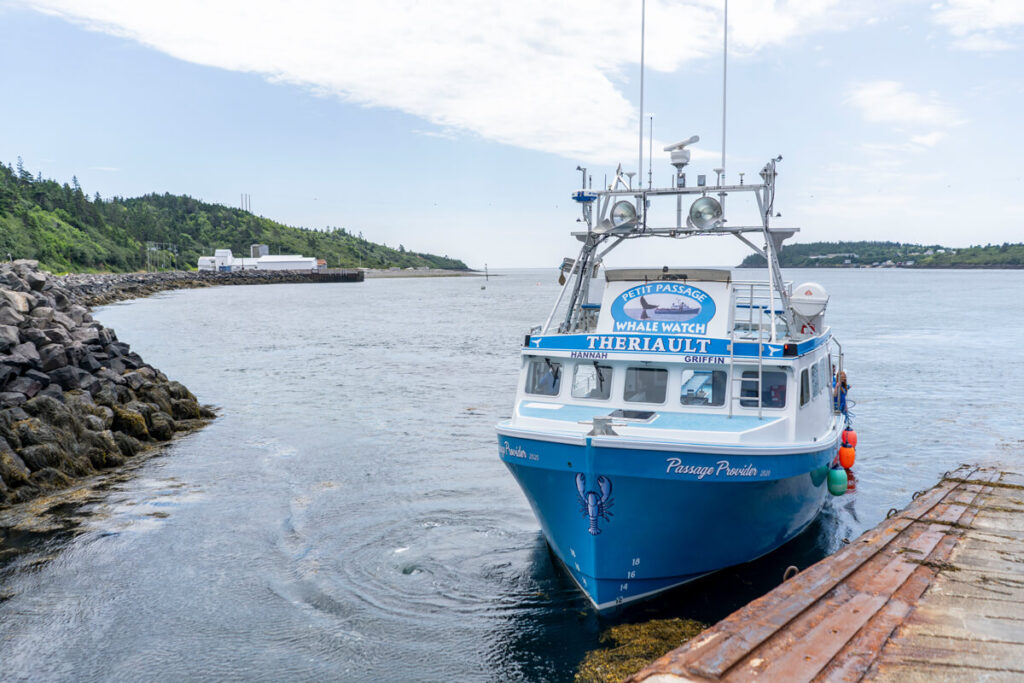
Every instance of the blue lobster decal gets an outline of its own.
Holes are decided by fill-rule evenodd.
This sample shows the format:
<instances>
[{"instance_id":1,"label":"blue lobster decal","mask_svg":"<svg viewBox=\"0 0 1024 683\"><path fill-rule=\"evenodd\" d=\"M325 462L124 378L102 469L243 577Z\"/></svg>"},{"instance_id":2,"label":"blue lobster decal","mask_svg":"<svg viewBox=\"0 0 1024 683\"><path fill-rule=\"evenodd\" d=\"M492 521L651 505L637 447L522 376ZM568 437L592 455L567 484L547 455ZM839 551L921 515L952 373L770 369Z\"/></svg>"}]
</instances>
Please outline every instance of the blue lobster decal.
<instances>
[{"instance_id":1,"label":"blue lobster decal","mask_svg":"<svg viewBox=\"0 0 1024 683\"><path fill-rule=\"evenodd\" d=\"M610 479L602 475L597 477L597 487L600 492L586 489L586 476L582 473L576 473L575 480L580 508L583 516L589 518L589 526L588 530L591 535L601 534L598 524L598 519L602 518L606 521L610 521L609 517L612 513L608 512L615 502L611 497L612 485Z\"/></svg>"}]
</instances>

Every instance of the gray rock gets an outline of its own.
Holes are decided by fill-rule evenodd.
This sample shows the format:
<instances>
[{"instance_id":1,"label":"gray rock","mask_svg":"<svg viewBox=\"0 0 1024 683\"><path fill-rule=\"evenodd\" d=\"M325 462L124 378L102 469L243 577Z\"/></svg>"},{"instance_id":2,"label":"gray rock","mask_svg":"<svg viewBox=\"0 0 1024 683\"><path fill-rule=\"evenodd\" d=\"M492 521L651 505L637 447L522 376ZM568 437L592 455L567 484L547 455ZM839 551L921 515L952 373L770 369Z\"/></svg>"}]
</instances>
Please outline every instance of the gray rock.
<instances>
[{"instance_id":1,"label":"gray rock","mask_svg":"<svg viewBox=\"0 0 1024 683\"><path fill-rule=\"evenodd\" d=\"M41 360L37 349L34 343L30 342L24 342L26 343L19 344L11 348L11 355L20 355L30 361L37 363Z\"/></svg>"},{"instance_id":2,"label":"gray rock","mask_svg":"<svg viewBox=\"0 0 1024 683\"><path fill-rule=\"evenodd\" d=\"M46 335L44 330L35 327L23 326L20 330L20 335L22 343L32 343L37 349L41 346L45 345L50 342Z\"/></svg>"},{"instance_id":3,"label":"gray rock","mask_svg":"<svg viewBox=\"0 0 1024 683\"><path fill-rule=\"evenodd\" d=\"M96 415L88 414L82 418L82 422L87 429L93 431L103 431L105 427L103 420Z\"/></svg>"},{"instance_id":4,"label":"gray rock","mask_svg":"<svg viewBox=\"0 0 1024 683\"><path fill-rule=\"evenodd\" d=\"M113 373L117 375L120 380L118 383L124 383L122 376L128 368L120 358L111 358L102 364Z\"/></svg>"},{"instance_id":5,"label":"gray rock","mask_svg":"<svg viewBox=\"0 0 1024 683\"><path fill-rule=\"evenodd\" d=\"M44 388L42 383L28 377L23 376L10 381L5 387L5 393L19 393L28 398L33 397ZM18 400L13 402L20 403Z\"/></svg>"},{"instance_id":6,"label":"gray rock","mask_svg":"<svg viewBox=\"0 0 1024 683\"><path fill-rule=\"evenodd\" d=\"M6 305L0 306L0 324L9 325L19 325L25 322L25 317L16 311L13 306L7 303L5 298L4 303Z\"/></svg>"},{"instance_id":7,"label":"gray rock","mask_svg":"<svg viewBox=\"0 0 1024 683\"><path fill-rule=\"evenodd\" d=\"M62 345L56 343L51 343L38 349L43 371L47 373L68 365L67 353Z\"/></svg>"},{"instance_id":8,"label":"gray rock","mask_svg":"<svg viewBox=\"0 0 1024 683\"><path fill-rule=\"evenodd\" d=\"M37 396L47 396L59 401L63 401L63 391L59 385L55 384L51 384L42 390L41 390Z\"/></svg>"},{"instance_id":9,"label":"gray rock","mask_svg":"<svg viewBox=\"0 0 1024 683\"><path fill-rule=\"evenodd\" d=\"M150 382L141 372L130 372L122 376L124 380L130 388L137 391L142 387Z\"/></svg>"},{"instance_id":10,"label":"gray rock","mask_svg":"<svg viewBox=\"0 0 1024 683\"><path fill-rule=\"evenodd\" d=\"M17 377L18 375L18 368L13 366L8 365L5 363L0 363L0 389L2 389L6 386L7 382Z\"/></svg>"},{"instance_id":11,"label":"gray rock","mask_svg":"<svg viewBox=\"0 0 1024 683\"><path fill-rule=\"evenodd\" d=\"M10 302L15 310L20 313L25 314L30 312L34 299L24 292L18 291L14 291L10 289L0 290L0 292Z\"/></svg>"},{"instance_id":12,"label":"gray rock","mask_svg":"<svg viewBox=\"0 0 1024 683\"><path fill-rule=\"evenodd\" d=\"M53 383L57 384L65 391L82 388L83 381L89 374L73 366L69 365L47 373Z\"/></svg>"},{"instance_id":13,"label":"gray rock","mask_svg":"<svg viewBox=\"0 0 1024 683\"><path fill-rule=\"evenodd\" d=\"M96 327L90 325L88 326L79 326L70 331L74 340L87 344L97 344L100 340L99 333Z\"/></svg>"},{"instance_id":14,"label":"gray rock","mask_svg":"<svg viewBox=\"0 0 1024 683\"><path fill-rule=\"evenodd\" d=\"M42 272L33 270L28 272L24 275L24 280L32 290L42 290L47 280L46 275Z\"/></svg>"},{"instance_id":15,"label":"gray rock","mask_svg":"<svg viewBox=\"0 0 1024 683\"><path fill-rule=\"evenodd\" d=\"M58 311L67 311L71 304L71 302L67 295L60 289L53 289L52 286L47 289L53 290L53 295L55 307Z\"/></svg>"},{"instance_id":16,"label":"gray rock","mask_svg":"<svg viewBox=\"0 0 1024 683\"><path fill-rule=\"evenodd\" d=\"M97 358L95 354L87 353L79 360L78 365L80 368L90 373L95 373L103 367L101 363Z\"/></svg>"},{"instance_id":17,"label":"gray rock","mask_svg":"<svg viewBox=\"0 0 1024 683\"><path fill-rule=\"evenodd\" d=\"M5 352L21 343L19 331L17 327L13 325L4 324L0 324L0 352Z\"/></svg>"},{"instance_id":18,"label":"gray rock","mask_svg":"<svg viewBox=\"0 0 1024 683\"><path fill-rule=\"evenodd\" d=\"M68 311L68 316L77 324L81 324L85 321L85 317L89 314L85 307L78 304L72 304Z\"/></svg>"},{"instance_id":19,"label":"gray rock","mask_svg":"<svg viewBox=\"0 0 1024 683\"><path fill-rule=\"evenodd\" d=\"M49 386L51 382L49 377L46 373L33 369L25 371L24 377L37 381L45 388Z\"/></svg>"},{"instance_id":20,"label":"gray rock","mask_svg":"<svg viewBox=\"0 0 1024 683\"><path fill-rule=\"evenodd\" d=\"M27 400L26 396L20 392L8 391L0 392L0 405L9 406L17 406L23 403Z\"/></svg>"},{"instance_id":21,"label":"gray rock","mask_svg":"<svg viewBox=\"0 0 1024 683\"><path fill-rule=\"evenodd\" d=\"M71 330L78 326L76 321L68 315L60 311L55 311L52 320L67 330Z\"/></svg>"},{"instance_id":22,"label":"gray rock","mask_svg":"<svg viewBox=\"0 0 1024 683\"><path fill-rule=\"evenodd\" d=\"M43 331L47 339L53 343L60 344L62 347L70 345L72 340L65 330L59 327L54 327Z\"/></svg>"},{"instance_id":23,"label":"gray rock","mask_svg":"<svg viewBox=\"0 0 1024 683\"><path fill-rule=\"evenodd\" d=\"M32 309L29 315L34 318L48 321L52 321L55 312L53 308L45 305L39 305Z\"/></svg>"}]
</instances>

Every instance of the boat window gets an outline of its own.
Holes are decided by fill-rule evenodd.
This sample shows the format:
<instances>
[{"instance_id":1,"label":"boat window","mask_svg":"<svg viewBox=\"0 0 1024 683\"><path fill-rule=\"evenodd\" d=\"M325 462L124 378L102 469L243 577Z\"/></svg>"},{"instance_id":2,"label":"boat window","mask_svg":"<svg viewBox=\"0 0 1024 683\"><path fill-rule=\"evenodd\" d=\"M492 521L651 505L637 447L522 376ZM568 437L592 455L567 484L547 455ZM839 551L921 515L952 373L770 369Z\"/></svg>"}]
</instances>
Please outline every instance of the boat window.
<instances>
[{"instance_id":1,"label":"boat window","mask_svg":"<svg viewBox=\"0 0 1024 683\"><path fill-rule=\"evenodd\" d=\"M786 403L786 373L782 370L769 370L765 369L762 373L761 392L761 406L767 408L784 408ZM757 370L742 371L741 394L741 407L758 407L757 397L758 375Z\"/></svg>"},{"instance_id":2,"label":"boat window","mask_svg":"<svg viewBox=\"0 0 1024 683\"><path fill-rule=\"evenodd\" d=\"M572 387L572 398L599 399L608 399L610 395L612 372L612 366L599 365L596 361L592 364L578 364L574 371Z\"/></svg>"},{"instance_id":3,"label":"boat window","mask_svg":"<svg viewBox=\"0 0 1024 683\"><path fill-rule=\"evenodd\" d=\"M816 363L810 367L811 385L811 396L817 396L820 390L819 363Z\"/></svg>"},{"instance_id":4,"label":"boat window","mask_svg":"<svg viewBox=\"0 0 1024 683\"><path fill-rule=\"evenodd\" d=\"M827 391L829 387L829 383L828 362L827 358L822 358L817 365L818 365L819 386L819 391Z\"/></svg>"},{"instance_id":5,"label":"boat window","mask_svg":"<svg viewBox=\"0 0 1024 683\"><path fill-rule=\"evenodd\" d=\"M681 378L680 401L682 405L722 406L725 402L726 387L727 383L725 371L683 368Z\"/></svg>"},{"instance_id":6,"label":"boat window","mask_svg":"<svg viewBox=\"0 0 1024 683\"><path fill-rule=\"evenodd\" d=\"M666 394L668 374L667 369L639 367L634 367L626 369L624 399L629 402L664 403Z\"/></svg>"},{"instance_id":7,"label":"boat window","mask_svg":"<svg viewBox=\"0 0 1024 683\"><path fill-rule=\"evenodd\" d=\"M800 392L800 405L804 406L810 401L812 396L808 370L805 369L801 371ZM817 387L817 367L813 366L814 374L815 390Z\"/></svg>"},{"instance_id":8,"label":"boat window","mask_svg":"<svg viewBox=\"0 0 1024 683\"><path fill-rule=\"evenodd\" d=\"M562 369L562 363L553 363L548 359L536 359L530 361L525 388L526 393L553 396L559 394Z\"/></svg>"}]
</instances>

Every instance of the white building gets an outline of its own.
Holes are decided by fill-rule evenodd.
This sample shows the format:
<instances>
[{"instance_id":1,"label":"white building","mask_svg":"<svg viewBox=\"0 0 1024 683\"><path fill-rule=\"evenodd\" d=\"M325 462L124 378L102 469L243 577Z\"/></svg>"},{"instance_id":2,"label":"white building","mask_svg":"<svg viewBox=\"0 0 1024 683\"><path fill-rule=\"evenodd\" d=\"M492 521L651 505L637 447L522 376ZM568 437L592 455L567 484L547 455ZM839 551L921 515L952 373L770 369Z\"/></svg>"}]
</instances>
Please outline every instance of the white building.
<instances>
[{"instance_id":1,"label":"white building","mask_svg":"<svg viewBox=\"0 0 1024 683\"><path fill-rule=\"evenodd\" d=\"M198 258L198 270L203 271L234 272L245 270L284 270L314 272L317 270L317 259L313 257L306 257L299 255L267 255L256 258L235 258L230 249L217 249L212 257L206 256Z\"/></svg>"}]
</instances>

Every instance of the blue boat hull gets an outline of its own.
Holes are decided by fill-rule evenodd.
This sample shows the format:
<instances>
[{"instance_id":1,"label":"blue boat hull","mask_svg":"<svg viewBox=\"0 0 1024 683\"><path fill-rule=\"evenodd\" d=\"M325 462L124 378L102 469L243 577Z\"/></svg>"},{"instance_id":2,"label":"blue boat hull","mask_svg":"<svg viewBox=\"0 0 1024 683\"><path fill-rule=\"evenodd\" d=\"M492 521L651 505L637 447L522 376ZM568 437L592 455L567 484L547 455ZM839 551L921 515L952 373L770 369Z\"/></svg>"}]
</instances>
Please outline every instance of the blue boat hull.
<instances>
[{"instance_id":1,"label":"blue boat hull","mask_svg":"<svg viewBox=\"0 0 1024 683\"><path fill-rule=\"evenodd\" d=\"M690 453L667 450L613 447L587 437L585 445L562 443L499 433L499 453L525 494L552 549L598 610L604 610L666 590L723 568L756 559L792 539L812 522L824 503L828 467L836 456L836 442L810 453L744 455L742 447L725 454Z\"/></svg>"}]
</instances>

